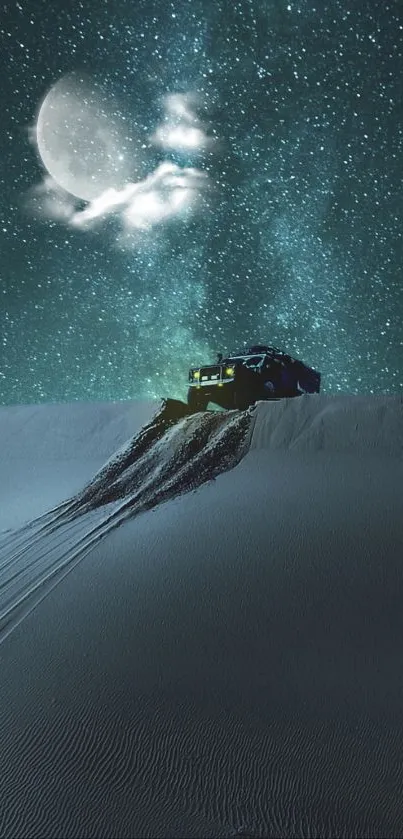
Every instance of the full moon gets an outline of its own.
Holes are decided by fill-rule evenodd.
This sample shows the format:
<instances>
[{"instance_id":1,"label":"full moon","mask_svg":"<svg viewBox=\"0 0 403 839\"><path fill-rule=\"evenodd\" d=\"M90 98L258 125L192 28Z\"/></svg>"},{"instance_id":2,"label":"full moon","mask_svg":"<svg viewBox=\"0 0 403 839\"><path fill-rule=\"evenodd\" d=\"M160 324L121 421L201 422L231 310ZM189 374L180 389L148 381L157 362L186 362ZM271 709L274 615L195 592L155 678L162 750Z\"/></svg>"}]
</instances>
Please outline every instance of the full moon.
<instances>
[{"instance_id":1,"label":"full moon","mask_svg":"<svg viewBox=\"0 0 403 839\"><path fill-rule=\"evenodd\" d=\"M121 188L136 175L136 145L128 135L124 119L113 108L113 102L90 80L73 73L62 78L50 88L39 109L36 125L36 143L42 162L56 183L68 192L81 199L91 201L108 188Z\"/></svg>"}]
</instances>

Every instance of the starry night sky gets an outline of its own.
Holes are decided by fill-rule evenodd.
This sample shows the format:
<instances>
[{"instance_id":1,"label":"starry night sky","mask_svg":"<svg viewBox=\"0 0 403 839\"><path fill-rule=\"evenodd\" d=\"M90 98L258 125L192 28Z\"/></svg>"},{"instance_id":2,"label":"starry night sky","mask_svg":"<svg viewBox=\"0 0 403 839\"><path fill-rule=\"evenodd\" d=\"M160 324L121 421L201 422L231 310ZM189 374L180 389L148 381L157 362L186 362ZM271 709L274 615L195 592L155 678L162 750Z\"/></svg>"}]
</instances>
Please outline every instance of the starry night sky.
<instances>
[{"instance_id":1,"label":"starry night sky","mask_svg":"<svg viewBox=\"0 0 403 839\"><path fill-rule=\"evenodd\" d=\"M321 370L324 393L403 393L403 196L403 5L400 0L97 0L71 1L23 0L3 5L0 23L1 100L0 289L0 404L186 396L188 367L245 343L271 343ZM39 109L51 87L80 78L95 101L103 102L115 160L106 187L122 192L128 184L140 184L140 191L114 209L102 210L52 183L39 155L35 130ZM173 183L180 198L192 197L188 208L172 211ZM95 171L98 139L80 164ZM174 141L185 132L197 131L201 142L184 144ZM83 94L84 121L96 113Z\"/></svg>"}]
</instances>

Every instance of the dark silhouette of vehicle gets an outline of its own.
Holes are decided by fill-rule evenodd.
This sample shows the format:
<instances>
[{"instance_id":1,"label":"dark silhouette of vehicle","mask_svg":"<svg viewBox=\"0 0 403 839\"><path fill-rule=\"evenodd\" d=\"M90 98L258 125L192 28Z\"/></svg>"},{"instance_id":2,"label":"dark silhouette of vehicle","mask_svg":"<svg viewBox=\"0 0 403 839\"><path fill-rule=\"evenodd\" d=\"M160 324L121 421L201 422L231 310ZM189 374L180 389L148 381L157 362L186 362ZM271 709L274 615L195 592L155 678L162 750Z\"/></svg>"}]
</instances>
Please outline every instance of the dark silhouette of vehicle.
<instances>
[{"instance_id":1,"label":"dark silhouette of vehicle","mask_svg":"<svg viewBox=\"0 0 403 839\"><path fill-rule=\"evenodd\" d=\"M277 348L264 345L256 345L233 352L225 357L219 352L216 364L190 368L189 374L188 405L194 411L204 411L210 401L223 408L244 410L250 405L259 400L275 400L320 392L321 374L297 359Z\"/></svg>"}]
</instances>

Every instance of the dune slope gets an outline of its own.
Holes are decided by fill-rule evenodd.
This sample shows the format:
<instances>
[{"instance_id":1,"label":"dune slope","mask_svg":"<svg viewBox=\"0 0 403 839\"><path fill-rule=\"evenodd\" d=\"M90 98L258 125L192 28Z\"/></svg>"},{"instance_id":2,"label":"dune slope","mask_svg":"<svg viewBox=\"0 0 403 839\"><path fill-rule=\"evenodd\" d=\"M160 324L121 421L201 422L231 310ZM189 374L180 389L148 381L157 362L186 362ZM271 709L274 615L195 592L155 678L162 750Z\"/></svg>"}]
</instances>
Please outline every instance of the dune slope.
<instances>
[{"instance_id":1,"label":"dune slope","mask_svg":"<svg viewBox=\"0 0 403 839\"><path fill-rule=\"evenodd\" d=\"M160 426L157 413L113 452L105 423L103 448L109 459L84 485L38 520L4 534L0 545L2 622L0 702L1 709L0 837L227 837L244 825L244 834L259 837L403 837L402 770L403 730L402 610L403 504L403 442L402 400L398 397L312 397L255 406L249 413L166 417ZM34 436L24 444L35 450Z\"/></svg>"}]
</instances>

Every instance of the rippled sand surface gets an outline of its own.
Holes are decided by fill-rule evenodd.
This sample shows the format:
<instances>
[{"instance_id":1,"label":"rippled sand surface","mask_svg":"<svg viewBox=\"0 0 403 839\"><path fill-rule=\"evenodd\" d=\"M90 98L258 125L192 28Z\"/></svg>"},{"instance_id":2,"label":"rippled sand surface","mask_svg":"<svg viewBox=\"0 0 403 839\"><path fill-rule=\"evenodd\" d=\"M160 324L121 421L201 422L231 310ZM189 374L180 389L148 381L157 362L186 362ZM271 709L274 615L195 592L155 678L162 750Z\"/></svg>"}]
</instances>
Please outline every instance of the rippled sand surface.
<instances>
[{"instance_id":1,"label":"rippled sand surface","mask_svg":"<svg viewBox=\"0 0 403 839\"><path fill-rule=\"evenodd\" d=\"M243 835L259 837L403 837L403 673L401 651L403 634L402 589L403 531L401 401L356 402L301 399L297 404L259 405L251 414L181 419L158 432L129 440L79 493L30 525L3 535L0 545L1 666L0 699L0 837L228 837L243 827Z\"/></svg>"}]
</instances>

